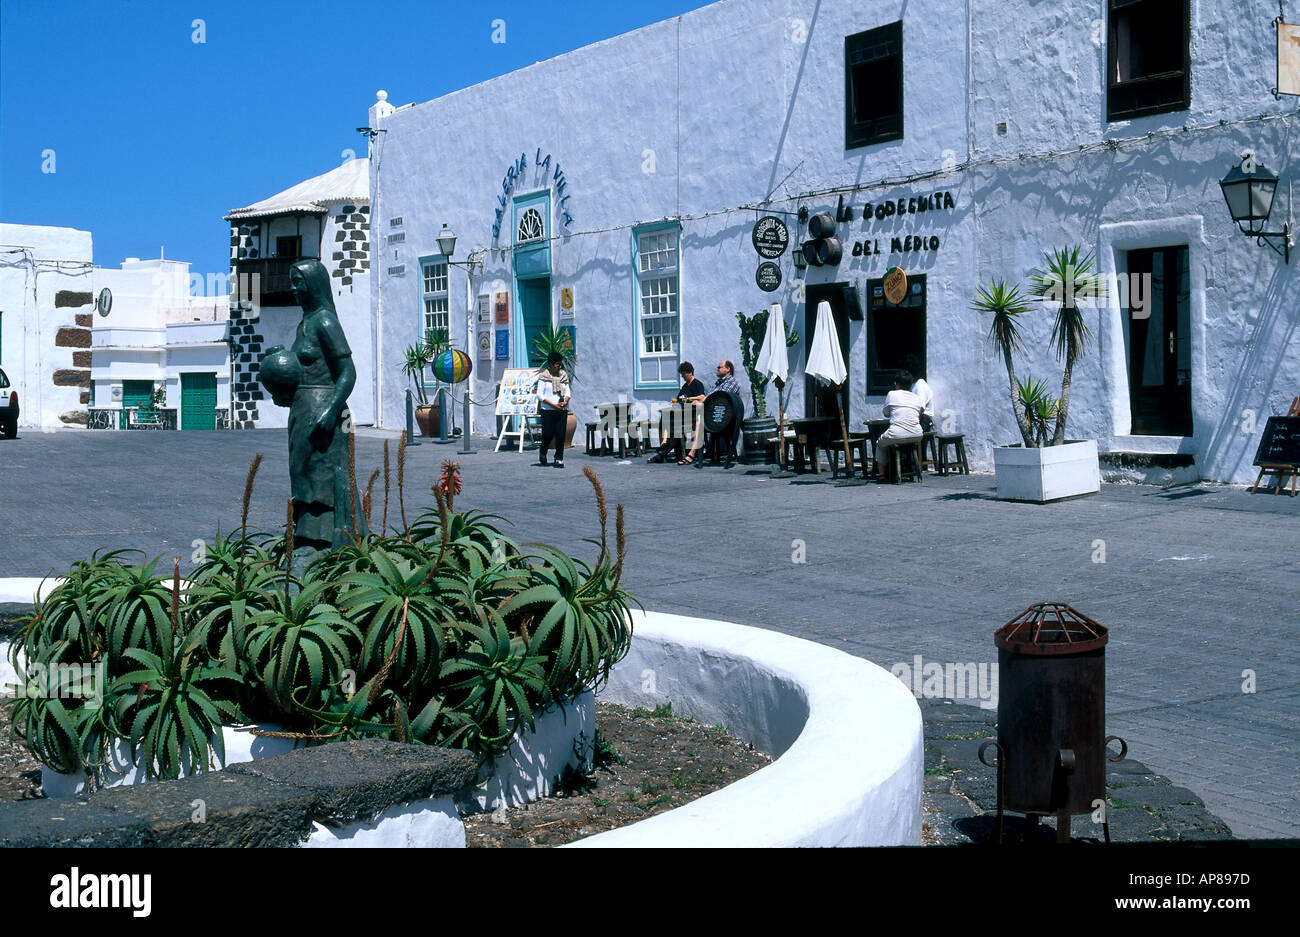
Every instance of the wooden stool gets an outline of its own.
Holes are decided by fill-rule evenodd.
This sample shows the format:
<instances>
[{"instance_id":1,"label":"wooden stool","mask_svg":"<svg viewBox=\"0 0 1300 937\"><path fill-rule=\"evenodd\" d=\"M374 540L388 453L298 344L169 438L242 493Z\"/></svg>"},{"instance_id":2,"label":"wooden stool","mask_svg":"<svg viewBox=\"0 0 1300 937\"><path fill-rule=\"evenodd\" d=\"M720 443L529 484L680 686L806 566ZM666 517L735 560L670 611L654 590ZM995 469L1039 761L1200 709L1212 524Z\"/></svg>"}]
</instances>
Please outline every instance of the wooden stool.
<instances>
[{"instance_id":1,"label":"wooden stool","mask_svg":"<svg viewBox=\"0 0 1300 937\"><path fill-rule=\"evenodd\" d=\"M651 446L651 422L647 420L629 422L629 438L634 454L638 457L643 456Z\"/></svg>"},{"instance_id":2,"label":"wooden stool","mask_svg":"<svg viewBox=\"0 0 1300 937\"><path fill-rule=\"evenodd\" d=\"M861 467L865 479L870 477L868 473L871 460L867 453L867 449L870 441L865 434L850 434L847 447L857 460L854 467ZM843 452L845 444L843 440L832 440L828 446L829 459L831 463L833 480L838 478L839 464L839 456ZM846 463L846 477L852 477L852 473L848 471Z\"/></svg>"},{"instance_id":3,"label":"wooden stool","mask_svg":"<svg viewBox=\"0 0 1300 937\"><path fill-rule=\"evenodd\" d=\"M810 456L814 473L819 473L819 466L814 447L809 446L807 437L804 433L793 436L787 436L785 440L787 465L793 463L796 472L803 473L805 456Z\"/></svg>"},{"instance_id":4,"label":"wooden stool","mask_svg":"<svg viewBox=\"0 0 1300 937\"><path fill-rule=\"evenodd\" d=\"M931 472L938 472L938 459L936 433L932 430L923 432L920 448L923 469L928 465Z\"/></svg>"},{"instance_id":5,"label":"wooden stool","mask_svg":"<svg viewBox=\"0 0 1300 937\"><path fill-rule=\"evenodd\" d=\"M586 430L586 455L597 455L596 438L595 440L597 424L596 422L588 422L585 424Z\"/></svg>"},{"instance_id":6,"label":"wooden stool","mask_svg":"<svg viewBox=\"0 0 1300 937\"><path fill-rule=\"evenodd\" d=\"M969 474L969 468L964 447L964 434L939 434L934 437L938 450L938 472L942 475L947 475L951 464L954 473ZM953 459L950 463L948 457L948 446L953 447Z\"/></svg>"},{"instance_id":7,"label":"wooden stool","mask_svg":"<svg viewBox=\"0 0 1300 937\"><path fill-rule=\"evenodd\" d=\"M905 474L914 478L919 483L923 481L921 446L921 439L918 438L910 442L890 446L893 478L895 484L901 484ZM902 470L902 455L905 450L909 459L909 467L906 473Z\"/></svg>"}]
</instances>

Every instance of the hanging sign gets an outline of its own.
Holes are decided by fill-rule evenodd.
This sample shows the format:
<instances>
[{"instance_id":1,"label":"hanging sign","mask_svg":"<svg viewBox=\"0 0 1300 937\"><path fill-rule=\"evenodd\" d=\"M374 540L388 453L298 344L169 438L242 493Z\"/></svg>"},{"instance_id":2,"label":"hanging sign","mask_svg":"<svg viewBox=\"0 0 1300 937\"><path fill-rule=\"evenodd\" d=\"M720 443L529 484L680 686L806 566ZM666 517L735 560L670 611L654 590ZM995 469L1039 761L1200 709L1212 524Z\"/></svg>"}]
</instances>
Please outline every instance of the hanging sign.
<instances>
[{"instance_id":1,"label":"hanging sign","mask_svg":"<svg viewBox=\"0 0 1300 937\"><path fill-rule=\"evenodd\" d=\"M781 218L774 216L762 216L755 224L752 231L752 241L755 249L762 258L774 259L784 255L789 243L789 234L787 226Z\"/></svg>"},{"instance_id":2,"label":"hanging sign","mask_svg":"<svg viewBox=\"0 0 1300 937\"><path fill-rule=\"evenodd\" d=\"M767 292L772 292L779 288L782 281L782 275L778 265L769 261L760 264L756 271L755 279L759 288Z\"/></svg>"},{"instance_id":3,"label":"hanging sign","mask_svg":"<svg viewBox=\"0 0 1300 937\"><path fill-rule=\"evenodd\" d=\"M907 278L905 272L899 267L890 267L883 280L883 287L886 300L890 303L896 305L904 300L907 294Z\"/></svg>"},{"instance_id":4,"label":"hanging sign","mask_svg":"<svg viewBox=\"0 0 1300 937\"><path fill-rule=\"evenodd\" d=\"M1300 95L1300 25L1283 23L1279 21L1277 25L1277 94Z\"/></svg>"}]
</instances>

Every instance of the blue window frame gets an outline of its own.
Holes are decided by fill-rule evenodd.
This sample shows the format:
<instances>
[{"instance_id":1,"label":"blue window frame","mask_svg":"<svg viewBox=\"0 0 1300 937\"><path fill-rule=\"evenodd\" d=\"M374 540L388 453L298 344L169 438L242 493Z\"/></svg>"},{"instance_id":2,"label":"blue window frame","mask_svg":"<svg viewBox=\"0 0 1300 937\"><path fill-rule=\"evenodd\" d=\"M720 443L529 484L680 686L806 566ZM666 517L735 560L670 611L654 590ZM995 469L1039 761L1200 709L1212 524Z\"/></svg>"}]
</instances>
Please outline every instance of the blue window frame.
<instances>
[{"instance_id":1,"label":"blue window frame","mask_svg":"<svg viewBox=\"0 0 1300 937\"><path fill-rule=\"evenodd\" d=\"M680 262L680 224L676 221L634 228L632 241L633 277L634 385L636 389L669 389L678 387L677 367L681 359L680 348L681 333L680 320L681 273Z\"/></svg>"},{"instance_id":2,"label":"blue window frame","mask_svg":"<svg viewBox=\"0 0 1300 937\"><path fill-rule=\"evenodd\" d=\"M449 267L445 254L420 257L418 282L419 296L419 319L416 333L420 341L424 341L431 329L444 329L450 340L449 303ZM426 376L425 387L435 387L437 382Z\"/></svg>"}]
</instances>

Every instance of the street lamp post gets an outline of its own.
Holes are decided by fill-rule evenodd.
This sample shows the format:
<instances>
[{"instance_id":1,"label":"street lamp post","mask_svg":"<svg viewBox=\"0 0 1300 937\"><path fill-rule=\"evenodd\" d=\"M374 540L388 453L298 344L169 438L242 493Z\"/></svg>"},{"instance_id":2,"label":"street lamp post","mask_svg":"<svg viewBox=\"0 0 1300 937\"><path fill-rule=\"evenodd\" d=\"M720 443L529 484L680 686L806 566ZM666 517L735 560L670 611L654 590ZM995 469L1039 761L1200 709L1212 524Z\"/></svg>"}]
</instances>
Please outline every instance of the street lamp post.
<instances>
[{"instance_id":1,"label":"street lamp post","mask_svg":"<svg viewBox=\"0 0 1300 937\"><path fill-rule=\"evenodd\" d=\"M466 354L468 358L473 354L474 342L472 287L471 277L475 266L482 262L474 257L477 252L471 251L468 260L461 262L451 260L456 246L457 237L444 222L437 238L440 252L446 257L448 265L465 267L467 272L466 315ZM463 407L463 427L462 431L463 445L457 454L466 455L473 454L470 427L471 418L470 395L470 380L468 374L465 383Z\"/></svg>"}]
</instances>

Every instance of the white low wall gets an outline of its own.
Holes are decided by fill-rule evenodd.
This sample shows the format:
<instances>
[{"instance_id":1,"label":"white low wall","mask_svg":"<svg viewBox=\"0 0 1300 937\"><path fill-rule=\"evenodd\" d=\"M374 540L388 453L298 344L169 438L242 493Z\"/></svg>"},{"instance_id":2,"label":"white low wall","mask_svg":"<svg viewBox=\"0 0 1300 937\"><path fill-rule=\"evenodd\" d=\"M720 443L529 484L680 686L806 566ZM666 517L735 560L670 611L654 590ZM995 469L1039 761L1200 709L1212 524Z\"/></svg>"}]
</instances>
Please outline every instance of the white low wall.
<instances>
[{"instance_id":1,"label":"white low wall","mask_svg":"<svg viewBox=\"0 0 1300 937\"><path fill-rule=\"evenodd\" d=\"M649 708L670 701L674 712L708 724L724 724L730 733L776 758L772 764L735 783L675 810L570 844L581 847L752 847L920 845L924 731L918 704L906 687L885 669L835 649L771 631L727 623L651 612L638 615L630 654L615 667L600 700Z\"/></svg>"}]
</instances>

